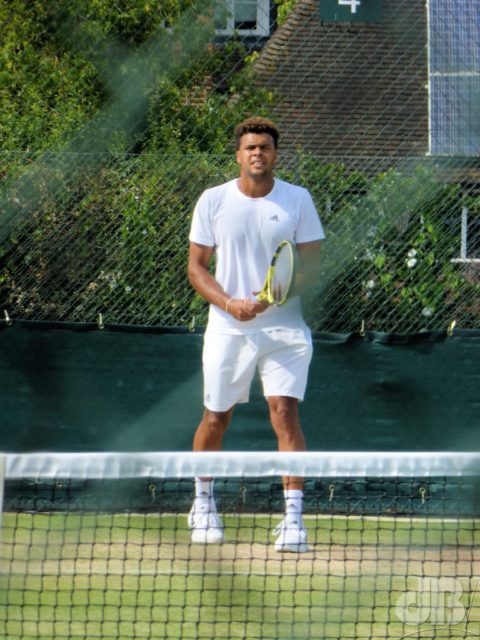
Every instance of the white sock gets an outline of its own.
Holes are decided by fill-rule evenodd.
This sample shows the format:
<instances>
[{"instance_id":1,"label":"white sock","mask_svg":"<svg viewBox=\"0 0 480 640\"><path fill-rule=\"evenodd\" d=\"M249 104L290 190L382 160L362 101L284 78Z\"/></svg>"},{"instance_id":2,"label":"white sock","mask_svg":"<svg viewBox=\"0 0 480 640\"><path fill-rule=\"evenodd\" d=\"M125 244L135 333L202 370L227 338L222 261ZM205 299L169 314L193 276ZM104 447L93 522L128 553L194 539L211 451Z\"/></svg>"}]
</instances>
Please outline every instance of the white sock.
<instances>
[{"instance_id":1,"label":"white sock","mask_svg":"<svg viewBox=\"0 0 480 640\"><path fill-rule=\"evenodd\" d=\"M297 522L302 527L303 520L302 516L303 510L303 498L304 494L302 490L286 489L288 490L284 490L285 504L285 512L287 517Z\"/></svg>"},{"instance_id":2,"label":"white sock","mask_svg":"<svg viewBox=\"0 0 480 640\"><path fill-rule=\"evenodd\" d=\"M203 480L199 478L195 478L195 497L194 506L196 510L203 511L215 511L216 509L213 493L213 480Z\"/></svg>"}]
</instances>

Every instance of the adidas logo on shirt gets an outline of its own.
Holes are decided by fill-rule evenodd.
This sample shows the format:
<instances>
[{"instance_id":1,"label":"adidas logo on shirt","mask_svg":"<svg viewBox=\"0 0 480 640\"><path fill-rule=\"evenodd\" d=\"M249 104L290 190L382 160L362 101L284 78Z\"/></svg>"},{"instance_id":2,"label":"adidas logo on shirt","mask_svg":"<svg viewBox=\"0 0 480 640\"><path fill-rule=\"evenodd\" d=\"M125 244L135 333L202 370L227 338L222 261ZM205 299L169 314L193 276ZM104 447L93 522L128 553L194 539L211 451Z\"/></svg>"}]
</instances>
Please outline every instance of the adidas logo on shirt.
<instances>
[{"instance_id":1,"label":"adidas logo on shirt","mask_svg":"<svg viewBox=\"0 0 480 640\"><path fill-rule=\"evenodd\" d=\"M277 222L280 221L278 215L274 214L276 215L271 216L270 219L270 220L277 221Z\"/></svg>"}]
</instances>

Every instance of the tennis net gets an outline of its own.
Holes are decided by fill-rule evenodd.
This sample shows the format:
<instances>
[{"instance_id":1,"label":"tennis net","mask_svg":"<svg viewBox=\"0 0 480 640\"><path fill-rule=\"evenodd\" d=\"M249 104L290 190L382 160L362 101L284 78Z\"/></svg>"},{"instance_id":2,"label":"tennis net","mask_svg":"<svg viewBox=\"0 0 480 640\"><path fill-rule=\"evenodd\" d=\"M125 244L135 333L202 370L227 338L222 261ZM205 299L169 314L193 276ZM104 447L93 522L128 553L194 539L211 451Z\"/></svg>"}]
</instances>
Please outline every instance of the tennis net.
<instances>
[{"instance_id":1,"label":"tennis net","mask_svg":"<svg viewBox=\"0 0 480 640\"><path fill-rule=\"evenodd\" d=\"M472 453L220 453L186 453L8 454L0 456L2 507L0 565L0 636L8 640L179 639L241 639L460 638L478 637L480 626L480 454ZM284 501L281 476L304 476L303 522L308 536L308 550L301 553L278 553L271 533L283 518ZM187 521L196 477L214 477L217 510L225 528L223 544L193 543Z\"/></svg>"}]
</instances>

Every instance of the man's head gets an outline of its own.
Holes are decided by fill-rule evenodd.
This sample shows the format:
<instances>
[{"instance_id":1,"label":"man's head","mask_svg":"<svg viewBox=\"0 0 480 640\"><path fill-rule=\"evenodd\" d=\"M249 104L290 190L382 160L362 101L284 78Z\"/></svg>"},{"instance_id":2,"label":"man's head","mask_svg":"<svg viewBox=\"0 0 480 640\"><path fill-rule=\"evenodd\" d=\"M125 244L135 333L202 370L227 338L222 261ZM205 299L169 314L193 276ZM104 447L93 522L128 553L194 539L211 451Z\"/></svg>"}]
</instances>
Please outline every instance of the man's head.
<instances>
[{"instance_id":1,"label":"man's head","mask_svg":"<svg viewBox=\"0 0 480 640\"><path fill-rule=\"evenodd\" d=\"M237 126L235 130L236 142L237 151L240 147L240 143L242 136L249 133L262 134L268 134L272 137L275 149L278 147L279 136L279 132L275 124L269 119L258 116L254 116L246 119Z\"/></svg>"}]
</instances>

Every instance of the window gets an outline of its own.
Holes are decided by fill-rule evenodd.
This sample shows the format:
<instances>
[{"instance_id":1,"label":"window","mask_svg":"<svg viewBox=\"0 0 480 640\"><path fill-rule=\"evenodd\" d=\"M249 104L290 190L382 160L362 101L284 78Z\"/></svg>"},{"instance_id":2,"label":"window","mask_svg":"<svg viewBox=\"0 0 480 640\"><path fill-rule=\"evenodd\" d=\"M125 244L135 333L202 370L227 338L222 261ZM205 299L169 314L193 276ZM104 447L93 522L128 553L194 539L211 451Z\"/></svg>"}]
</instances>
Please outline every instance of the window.
<instances>
[{"instance_id":1,"label":"window","mask_svg":"<svg viewBox=\"0 0 480 640\"><path fill-rule=\"evenodd\" d=\"M464 204L461 211L460 246L460 253L459 257L452 260L453 262L468 263L480 263L480 212L473 212Z\"/></svg>"},{"instance_id":2,"label":"window","mask_svg":"<svg viewBox=\"0 0 480 640\"><path fill-rule=\"evenodd\" d=\"M243 35L266 36L270 35L270 0L224 0L224 3L218 3L222 7L217 9L216 22L216 32L221 35L231 35L236 32Z\"/></svg>"},{"instance_id":3,"label":"window","mask_svg":"<svg viewBox=\"0 0 480 640\"><path fill-rule=\"evenodd\" d=\"M476 0L428 0L428 21L429 131L429 152L433 155L450 155L475 156L480 154L480 3Z\"/></svg>"}]
</instances>

